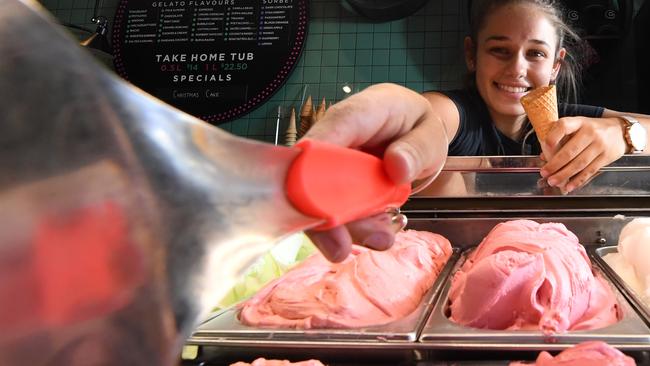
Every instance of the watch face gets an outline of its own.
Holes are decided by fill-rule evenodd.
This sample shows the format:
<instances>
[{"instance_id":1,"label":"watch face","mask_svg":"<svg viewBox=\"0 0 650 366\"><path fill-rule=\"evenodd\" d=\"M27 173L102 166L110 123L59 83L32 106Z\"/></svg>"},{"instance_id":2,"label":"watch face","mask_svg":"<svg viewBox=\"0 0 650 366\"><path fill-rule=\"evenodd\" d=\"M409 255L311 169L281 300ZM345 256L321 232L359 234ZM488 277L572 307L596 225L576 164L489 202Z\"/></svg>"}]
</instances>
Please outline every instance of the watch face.
<instances>
[{"instance_id":1,"label":"watch face","mask_svg":"<svg viewBox=\"0 0 650 366\"><path fill-rule=\"evenodd\" d=\"M640 123L635 123L629 127L629 133L630 141L634 149L638 151L642 151L646 148L647 142L647 137L645 129Z\"/></svg>"}]
</instances>

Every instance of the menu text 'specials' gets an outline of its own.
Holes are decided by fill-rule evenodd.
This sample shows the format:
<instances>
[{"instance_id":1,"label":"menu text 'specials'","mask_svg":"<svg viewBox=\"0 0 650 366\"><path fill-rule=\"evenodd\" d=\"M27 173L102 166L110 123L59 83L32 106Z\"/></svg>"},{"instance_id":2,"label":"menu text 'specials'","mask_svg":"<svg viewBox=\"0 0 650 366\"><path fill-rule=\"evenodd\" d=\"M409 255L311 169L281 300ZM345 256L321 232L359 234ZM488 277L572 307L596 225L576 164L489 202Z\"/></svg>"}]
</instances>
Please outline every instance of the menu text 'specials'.
<instances>
[{"instance_id":1,"label":"menu text 'specials'","mask_svg":"<svg viewBox=\"0 0 650 366\"><path fill-rule=\"evenodd\" d=\"M214 124L229 121L250 111L272 96L289 76L298 60L306 38L308 15L308 0L120 0L114 20L113 42L116 71L130 82L169 104Z\"/></svg>"}]
</instances>

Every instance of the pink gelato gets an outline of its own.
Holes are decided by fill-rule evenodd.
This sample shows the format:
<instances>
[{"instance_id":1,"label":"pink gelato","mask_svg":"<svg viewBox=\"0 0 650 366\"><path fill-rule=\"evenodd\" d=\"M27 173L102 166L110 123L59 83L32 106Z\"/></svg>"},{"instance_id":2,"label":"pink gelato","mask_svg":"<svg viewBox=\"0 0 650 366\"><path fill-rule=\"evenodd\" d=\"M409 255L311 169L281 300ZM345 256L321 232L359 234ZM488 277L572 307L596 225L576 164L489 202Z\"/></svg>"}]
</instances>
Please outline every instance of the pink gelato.
<instances>
[{"instance_id":1,"label":"pink gelato","mask_svg":"<svg viewBox=\"0 0 650 366\"><path fill-rule=\"evenodd\" d=\"M527 365L546 366L635 366L636 364L633 358L627 356L618 350L601 341L591 341L582 343L563 351L555 357L546 352L541 352L535 363L529 363L513 362L509 366L523 366Z\"/></svg>"},{"instance_id":2,"label":"pink gelato","mask_svg":"<svg viewBox=\"0 0 650 366\"><path fill-rule=\"evenodd\" d=\"M239 362L229 365L232 366L324 366L320 361L314 360L303 361L299 362L293 363L287 360L267 360L263 358L258 358L251 363Z\"/></svg>"},{"instance_id":3,"label":"pink gelato","mask_svg":"<svg viewBox=\"0 0 650 366\"><path fill-rule=\"evenodd\" d=\"M399 319L411 313L420 303L424 294L428 291L452 253L452 249L448 240L437 234L421 231L407 230L397 234L394 245L388 251L374 251L355 245L352 254L341 263L330 263L319 253L312 256L304 262L269 284L250 299L241 304L239 319L244 324L253 326L291 328L349 328L385 324Z\"/></svg>"},{"instance_id":4,"label":"pink gelato","mask_svg":"<svg viewBox=\"0 0 650 366\"><path fill-rule=\"evenodd\" d=\"M540 329L546 334L575 330L596 329L615 323L619 320L618 304L615 296L607 282L592 272L591 265L584 248L579 242L576 236L560 223L539 224L529 220L517 220L502 223L496 226L483 240L453 277L450 292L451 320L466 326L499 330Z\"/></svg>"}]
</instances>

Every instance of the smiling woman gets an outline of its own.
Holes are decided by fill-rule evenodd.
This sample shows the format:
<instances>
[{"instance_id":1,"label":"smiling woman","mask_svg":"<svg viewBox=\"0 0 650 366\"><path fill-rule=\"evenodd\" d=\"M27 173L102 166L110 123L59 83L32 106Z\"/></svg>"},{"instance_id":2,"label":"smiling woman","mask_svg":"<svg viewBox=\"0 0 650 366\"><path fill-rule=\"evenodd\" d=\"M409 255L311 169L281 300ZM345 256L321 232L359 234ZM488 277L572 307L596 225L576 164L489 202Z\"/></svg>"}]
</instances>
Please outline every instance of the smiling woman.
<instances>
[{"instance_id":1,"label":"smiling woman","mask_svg":"<svg viewBox=\"0 0 650 366\"><path fill-rule=\"evenodd\" d=\"M454 136L449 147L449 155L512 155L541 153L540 143L520 102L521 98L535 88L555 84L558 90L558 105L559 119L542 142L555 152L541 172L551 186L558 186L569 192L585 183L601 167L617 159L625 153L642 151L646 146L633 146L630 134L631 126L621 113L594 106L573 104L577 98L580 75L579 56L573 47L581 40L562 18L563 10L557 2L550 0L479 0L473 2L470 12L470 35L465 38L465 53L469 76L466 89L439 93L433 92L424 94L436 111L440 113L449 135ZM647 138L647 116L635 115L633 119L642 121L634 127L646 127L640 134Z\"/></svg>"},{"instance_id":2,"label":"smiling woman","mask_svg":"<svg viewBox=\"0 0 650 366\"><path fill-rule=\"evenodd\" d=\"M446 94L456 105L459 110L464 109L466 113L460 113L457 125L454 118L449 125L457 137L450 147L450 155L517 155L523 153L540 153L539 143L533 139L526 145L523 137L532 129L519 100L532 89L554 83L560 90L561 101L575 100L577 85L577 64L573 53L567 53L567 49L578 39L576 34L561 20L559 9L546 1L475 1L471 10L470 26L471 34L465 40L465 50L467 66L470 72L466 90ZM592 117L600 117L603 109L581 108L580 113L562 113L567 114L582 114ZM473 105L486 108L467 109L466 98L481 98ZM482 124L476 124L479 120L484 120ZM433 93L432 98L438 97Z\"/></svg>"},{"instance_id":3,"label":"smiling woman","mask_svg":"<svg viewBox=\"0 0 650 366\"><path fill-rule=\"evenodd\" d=\"M436 171L435 167L422 162L437 162L449 155L483 156L488 155L521 155L540 154L548 161L541 169L541 176L550 184L569 192L583 185L602 167L620 158L623 154L644 152L645 144L634 141L647 141L650 119L647 115L618 112L597 106L576 104L580 72L579 54L575 50L581 41L563 18L566 13L557 0L473 0L470 12L470 33L464 41L466 63L469 73L465 88L459 90L427 92L423 94L429 108L421 108L420 100L413 93L395 85L385 84L377 85L339 103L330 114L341 122L321 120L324 126L350 120L350 126L365 113L384 118L384 125L391 126L392 119L399 126L398 119L416 118L412 130L399 131L397 141L381 141L388 152L393 152L397 143L410 157L408 164L420 167L420 176ZM554 84L558 92L558 119L543 140L539 141L519 100L533 89ZM366 142L367 148L377 150L379 135ZM402 115L396 112L407 108L422 112ZM552 156L542 154L542 143ZM393 159L391 154L383 156L385 160Z\"/></svg>"},{"instance_id":4,"label":"smiling woman","mask_svg":"<svg viewBox=\"0 0 650 366\"><path fill-rule=\"evenodd\" d=\"M541 172L551 185L562 187L569 192L585 183L601 167L617 159L626 152L643 150L644 146L630 146L629 128L621 113L594 106L572 104L577 98L580 73L578 60L580 56L573 47L581 41L563 18L563 10L557 2L550 0L479 0L473 2L470 12L470 35L465 38L465 59L470 72L466 89L439 93L425 93L435 110L439 112L450 136L454 136L449 146L449 155L512 155L541 153L540 141L531 137L534 132L519 99L535 88L552 84L557 85L559 102L559 119L543 142L555 152ZM635 115L642 122L636 127L647 126L647 116Z\"/></svg>"},{"instance_id":5,"label":"smiling woman","mask_svg":"<svg viewBox=\"0 0 650 366\"><path fill-rule=\"evenodd\" d=\"M547 161L539 171L547 184L568 193L584 185L603 167L620 158L623 154L644 152L650 126L650 116L618 112L600 107L572 103L578 83L577 55L570 46L579 40L563 18L566 13L555 0L474 0L472 6L470 20L471 33L464 39L466 61L469 72L469 81L464 89L420 94L395 84L377 84L357 93L332 106L305 137L366 150L383 156L385 170L394 181L403 182L438 174L448 155L520 155L539 154ZM558 117L541 142L532 128L519 100L533 89L555 83L558 90ZM320 247L348 241L353 233L362 223L311 234L311 239ZM541 154L541 143L552 156ZM370 237L364 229L361 237Z\"/></svg>"}]
</instances>

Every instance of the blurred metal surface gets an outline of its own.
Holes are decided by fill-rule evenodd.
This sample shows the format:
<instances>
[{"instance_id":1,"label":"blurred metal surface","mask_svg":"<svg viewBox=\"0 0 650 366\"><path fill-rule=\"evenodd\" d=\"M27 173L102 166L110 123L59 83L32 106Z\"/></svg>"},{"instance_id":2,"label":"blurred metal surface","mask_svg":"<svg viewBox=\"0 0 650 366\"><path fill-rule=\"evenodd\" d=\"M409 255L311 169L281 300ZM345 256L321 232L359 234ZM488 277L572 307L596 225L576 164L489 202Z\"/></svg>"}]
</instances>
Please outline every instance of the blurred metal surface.
<instances>
[{"instance_id":1,"label":"blurred metal surface","mask_svg":"<svg viewBox=\"0 0 650 366\"><path fill-rule=\"evenodd\" d=\"M161 103L126 83L99 65L45 14L37 3L0 0L0 261L0 365L169 365L177 363L179 350L187 334L229 288L241 271L280 236L319 223L296 212L286 201L283 190L285 173L298 151L237 138Z\"/></svg>"},{"instance_id":2,"label":"blurred metal surface","mask_svg":"<svg viewBox=\"0 0 650 366\"><path fill-rule=\"evenodd\" d=\"M465 171L469 170L476 171L481 171L522 172L539 172L540 168L545 164L538 156L526 156L468 156L464 157L456 156L449 156L443 169L445 171ZM601 169L602 172L617 171L646 170L650 170L650 155L624 155L619 159Z\"/></svg>"},{"instance_id":3,"label":"blurred metal surface","mask_svg":"<svg viewBox=\"0 0 650 366\"><path fill-rule=\"evenodd\" d=\"M423 197L532 197L539 196L548 197L565 195L556 187L549 187L539 173L540 169L545 163L537 156L487 156L485 157L448 157L444 167L438 178L428 187L417 195ZM603 168L584 186L572 192L567 196L609 196L650 196L650 180L646 179L650 171L650 155L626 155L618 160Z\"/></svg>"}]
</instances>

